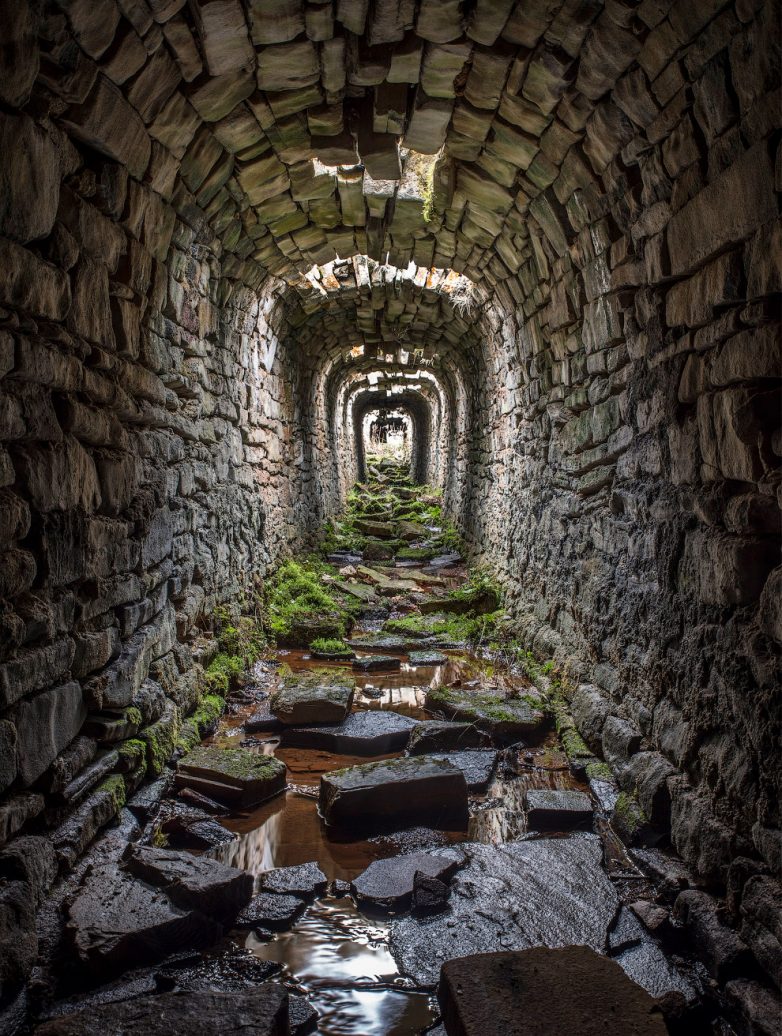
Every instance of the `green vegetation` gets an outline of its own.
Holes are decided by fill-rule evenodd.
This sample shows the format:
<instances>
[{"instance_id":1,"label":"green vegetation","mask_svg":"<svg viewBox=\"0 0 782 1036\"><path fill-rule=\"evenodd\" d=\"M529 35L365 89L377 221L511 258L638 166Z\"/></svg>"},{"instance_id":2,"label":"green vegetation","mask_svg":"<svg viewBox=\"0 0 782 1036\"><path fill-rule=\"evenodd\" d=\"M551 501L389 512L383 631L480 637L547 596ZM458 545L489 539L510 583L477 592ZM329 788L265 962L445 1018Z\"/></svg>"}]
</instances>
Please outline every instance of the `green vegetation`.
<instances>
[{"instance_id":1,"label":"green vegetation","mask_svg":"<svg viewBox=\"0 0 782 1036\"><path fill-rule=\"evenodd\" d=\"M233 684L246 668L246 663L244 658L238 655L230 655L221 652L212 661L206 670L206 677L207 695L219 695L223 697L227 696Z\"/></svg>"},{"instance_id":2,"label":"green vegetation","mask_svg":"<svg viewBox=\"0 0 782 1036\"><path fill-rule=\"evenodd\" d=\"M349 646L344 643L344 641L336 638L317 638L311 642L309 646L311 651L323 654L352 656L353 652Z\"/></svg>"},{"instance_id":3,"label":"green vegetation","mask_svg":"<svg viewBox=\"0 0 782 1036\"><path fill-rule=\"evenodd\" d=\"M118 746L119 764L119 768L124 772L132 772L143 766L146 771L146 747L145 742L137 738L131 738L124 741Z\"/></svg>"},{"instance_id":4,"label":"green vegetation","mask_svg":"<svg viewBox=\"0 0 782 1036\"><path fill-rule=\"evenodd\" d=\"M126 787L122 775L118 774L113 774L103 780L96 790L108 793L112 801L115 815L119 813L126 803Z\"/></svg>"},{"instance_id":5,"label":"green vegetation","mask_svg":"<svg viewBox=\"0 0 782 1036\"><path fill-rule=\"evenodd\" d=\"M322 580L324 576L334 576L337 570L314 557L298 561L291 559L283 563L267 585L266 602L266 621L270 634L278 641L306 644L319 637L344 637L353 614L360 606L360 602L351 602Z\"/></svg>"}]
</instances>

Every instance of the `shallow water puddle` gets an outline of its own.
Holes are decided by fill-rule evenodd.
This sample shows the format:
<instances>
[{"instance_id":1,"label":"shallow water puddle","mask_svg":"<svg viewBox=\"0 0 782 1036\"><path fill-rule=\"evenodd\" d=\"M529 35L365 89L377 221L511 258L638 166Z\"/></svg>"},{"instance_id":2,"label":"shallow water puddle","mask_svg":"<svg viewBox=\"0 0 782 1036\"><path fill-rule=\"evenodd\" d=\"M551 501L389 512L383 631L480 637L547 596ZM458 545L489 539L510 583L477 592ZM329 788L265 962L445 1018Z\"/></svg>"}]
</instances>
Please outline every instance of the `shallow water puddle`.
<instances>
[{"instance_id":1,"label":"shallow water puddle","mask_svg":"<svg viewBox=\"0 0 782 1036\"><path fill-rule=\"evenodd\" d=\"M285 972L319 1012L318 1032L324 1036L408 1036L430 1025L438 1016L431 996L406 988L388 948L388 921L369 919L360 914L349 897L315 902L292 929L269 942L262 942L251 934L245 944L258 958L283 964Z\"/></svg>"}]
</instances>

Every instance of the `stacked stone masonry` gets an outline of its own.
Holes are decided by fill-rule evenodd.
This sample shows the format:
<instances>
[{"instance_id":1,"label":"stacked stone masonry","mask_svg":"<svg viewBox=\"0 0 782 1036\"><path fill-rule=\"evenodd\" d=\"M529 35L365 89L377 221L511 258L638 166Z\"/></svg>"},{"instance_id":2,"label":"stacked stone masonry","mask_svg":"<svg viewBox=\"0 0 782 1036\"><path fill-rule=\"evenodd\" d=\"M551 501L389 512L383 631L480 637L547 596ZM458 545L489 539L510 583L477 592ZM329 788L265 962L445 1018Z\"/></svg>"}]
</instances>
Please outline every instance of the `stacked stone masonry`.
<instances>
[{"instance_id":1,"label":"stacked stone masonry","mask_svg":"<svg viewBox=\"0 0 782 1036\"><path fill-rule=\"evenodd\" d=\"M779 893L782 591L779 292L782 288L779 3L760 0L474 0L190 0L15 0L0 9L0 599L0 844L45 834L65 872L134 790L166 762L177 728L201 697L210 617L218 603L238 608L282 554L305 543L341 504L362 463L357 441L361 416L395 385L417 424L418 475L444 488L446 505L474 552L504 580L522 639L541 657L555 657L566 673L580 730L709 887L730 890L749 944L770 973L779 963L765 910ZM12 910L18 882L0 886Z\"/></svg>"}]
</instances>

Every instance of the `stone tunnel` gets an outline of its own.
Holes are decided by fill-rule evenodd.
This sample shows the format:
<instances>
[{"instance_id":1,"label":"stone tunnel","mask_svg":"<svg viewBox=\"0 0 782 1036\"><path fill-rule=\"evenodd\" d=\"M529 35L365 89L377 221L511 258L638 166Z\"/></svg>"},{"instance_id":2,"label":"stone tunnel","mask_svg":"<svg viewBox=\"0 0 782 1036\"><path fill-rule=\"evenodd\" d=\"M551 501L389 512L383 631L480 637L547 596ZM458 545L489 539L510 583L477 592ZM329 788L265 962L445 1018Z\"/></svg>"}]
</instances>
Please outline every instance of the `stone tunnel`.
<instances>
[{"instance_id":1,"label":"stone tunnel","mask_svg":"<svg viewBox=\"0 0 782 1036\"><path fill-rule=\"evenodd\" d=\"M496 573L520 642L536 657L555 661L582 738L665 829L672 849L745 942L752 965L728 993L739 1032L770 1032L782 961L780 854L782 567L779 292L782 287L779 4L772 0L10 0L0 9L0 608L0 1031L21 1033L35 1001L36 959L46 945L47 896L115 825L137 784L120 749L128 740L169 733L196 709L203 693L202 641L214 611L248 600L287 555L307 550L367 470L361 431L364 416L392 404L410 418L412 479L437 488L473 562Z\"/></svg>"}]
</instances>

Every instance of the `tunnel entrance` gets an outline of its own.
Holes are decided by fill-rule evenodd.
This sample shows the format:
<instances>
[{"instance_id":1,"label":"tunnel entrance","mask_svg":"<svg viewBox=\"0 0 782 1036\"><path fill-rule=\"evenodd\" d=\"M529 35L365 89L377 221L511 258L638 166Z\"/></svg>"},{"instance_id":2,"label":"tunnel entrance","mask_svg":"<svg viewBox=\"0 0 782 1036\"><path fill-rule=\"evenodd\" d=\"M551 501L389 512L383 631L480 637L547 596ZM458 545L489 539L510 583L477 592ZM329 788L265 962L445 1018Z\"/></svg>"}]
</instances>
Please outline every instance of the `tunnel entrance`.
<instances>
[{"instance_id":1,"label":"tunnel entrance","mask_svg":"<svg viewBox=\"0 0 782 1036\"><path fill-rule=\"evenodd\" d=\"M257 1031L511 1033L521 1019L568 1032L608 1002L634 1031L740 1036L777 1032L780 1013L782 578L780 543L782 434L780 0L12 0L0 9L0 1033ZM394 830L339 832L338 813L366 793Z\"/></svg>"}]
</instances>

